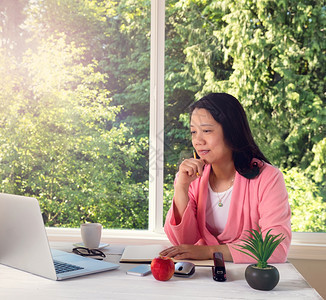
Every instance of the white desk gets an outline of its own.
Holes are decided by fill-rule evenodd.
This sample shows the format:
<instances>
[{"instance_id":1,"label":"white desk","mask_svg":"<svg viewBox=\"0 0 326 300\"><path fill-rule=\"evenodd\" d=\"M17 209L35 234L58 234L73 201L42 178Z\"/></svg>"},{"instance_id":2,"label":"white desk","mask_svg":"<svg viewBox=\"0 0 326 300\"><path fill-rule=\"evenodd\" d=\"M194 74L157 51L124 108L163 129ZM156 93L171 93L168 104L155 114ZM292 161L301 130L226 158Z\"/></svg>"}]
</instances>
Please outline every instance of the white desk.
<instances>
[{"instance_id":1,"label":"white desk","mask_svg":"<svg viewBox=\"0 0 326 300\"><path fill-rule=\"evenodd\" d=\"M65 299L124 299L128 300L139 299L169 300L178 299L267 299L294 299L298 300L307 299L323 299L313 288L312 289L297 270L289 263L276 265L280 273L280 283L271 291L258 291L249 287L244 278L244 271L247 265L226 263L227 281L222 283L212 280L211 267L196 267L196 271L193 277L189 278L172 277L169 281L164 282L156 281L152 275L142 277L126 275L126 271L131 268L134 264L120 264L120 269L69 280L61 281L53 281L0 265L0 299L8 300L27 299L54 299L58 300ZM114 245L104 249L108 261L118 262L123 246ZM50 246L62 250L71 251L72 247L71 243L54 242Z\"/></svg>"}]
</instances>

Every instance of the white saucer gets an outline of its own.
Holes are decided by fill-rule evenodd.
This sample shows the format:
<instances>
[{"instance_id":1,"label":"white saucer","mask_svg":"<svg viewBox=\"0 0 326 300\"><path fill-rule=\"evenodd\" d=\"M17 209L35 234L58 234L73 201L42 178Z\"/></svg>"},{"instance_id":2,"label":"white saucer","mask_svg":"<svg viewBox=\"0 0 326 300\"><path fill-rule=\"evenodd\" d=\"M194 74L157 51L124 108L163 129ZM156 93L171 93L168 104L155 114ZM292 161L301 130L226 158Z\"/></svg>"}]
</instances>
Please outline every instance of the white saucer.
<instances>
[{"instance_id":1,"label":"white saucer","mask_svg":"<svg viewBox=\"0 0 326 300\"><path fill-rule=\"evenodd\" d=\"M99 247L95 248L96 249L102 249L110 245L106 243L100 243ZM85 243L79 242L81 243L77 243L73 244L73 246L78 247L85 247L84 244Z\"/></svg>"}]
</instances>

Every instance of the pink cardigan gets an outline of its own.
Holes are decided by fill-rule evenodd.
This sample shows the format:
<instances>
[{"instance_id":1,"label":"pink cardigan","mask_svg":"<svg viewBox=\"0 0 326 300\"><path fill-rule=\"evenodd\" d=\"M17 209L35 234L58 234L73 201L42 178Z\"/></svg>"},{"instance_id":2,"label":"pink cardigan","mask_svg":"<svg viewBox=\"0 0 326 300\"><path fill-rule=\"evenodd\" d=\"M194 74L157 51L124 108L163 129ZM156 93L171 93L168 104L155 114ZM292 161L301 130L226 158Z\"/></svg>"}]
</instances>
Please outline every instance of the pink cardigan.
<instances>
[{"instance_id":1,"label":"pink cardigan","mask_svg":"<svg viewBox=\"0 0 326 300\"><path fill-rule=\"evenodd\" d=\"M264 235L271 228L271 234L275 234L283 233L286 238L276 249L271 257L268 261L270 263L281 263L286 261L291 241L291 213L288 199L288 195L282 173L275 167L265 163L261 168L261 174L257 177L250 180L236 173L227 223L224 231L217 236L213 236L206 227L206 218L205 214L208 191L208 183L211 166L206 165L202 176L191 183L188 194L189 196L189 202L180 223L176 225L172 206L169 210L166 219L164 229L171 243L175 245L184 244L212 245L227 244L233 259L234 263L252 263L255 261L250 257L235 249L234 244L242 243L238 240L245 238L246 230L252 229L258 229L257 223L261 228Z\"/></svg>"}]
</instances>

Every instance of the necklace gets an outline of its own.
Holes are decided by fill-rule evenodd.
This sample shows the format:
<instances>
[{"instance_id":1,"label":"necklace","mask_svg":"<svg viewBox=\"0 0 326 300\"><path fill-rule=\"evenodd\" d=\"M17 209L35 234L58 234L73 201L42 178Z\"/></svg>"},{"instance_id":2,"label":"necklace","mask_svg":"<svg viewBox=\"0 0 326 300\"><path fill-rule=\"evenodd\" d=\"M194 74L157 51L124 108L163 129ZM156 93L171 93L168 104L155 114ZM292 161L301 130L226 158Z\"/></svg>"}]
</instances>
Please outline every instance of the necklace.
<instances>
[{"instance_id":1,"label":"necklace","mask_svg":"<svg viewBox=\"0 0 326 300\"><path fill-rule=\"evenodd\" d=\"M216 193L217 196L219 201L218 204L219 207L223 207L223 200L229 195L230 191L230 189L232 186L234 179L232 179L231 183L228 189L224 192L222 192L223 194L221 198L219 195L219 193Z\"/></svg>"},{"instance_id":2,"label":"necklace","mask_svg":"<svg viewBox=\"0 0 326 300\"><path fill-rule=\"evenodd\" d=\"M230 184L226 190L225 192L220 193L216 192L217 197L219 201L218 204L219 207L223 207L223 200L228 196L230 192L230 188L232 187L234 181L234 177L233 177ZM222 193L224 194L220 197L219 194L223 194Z\"/></svg>"}]
</instances>

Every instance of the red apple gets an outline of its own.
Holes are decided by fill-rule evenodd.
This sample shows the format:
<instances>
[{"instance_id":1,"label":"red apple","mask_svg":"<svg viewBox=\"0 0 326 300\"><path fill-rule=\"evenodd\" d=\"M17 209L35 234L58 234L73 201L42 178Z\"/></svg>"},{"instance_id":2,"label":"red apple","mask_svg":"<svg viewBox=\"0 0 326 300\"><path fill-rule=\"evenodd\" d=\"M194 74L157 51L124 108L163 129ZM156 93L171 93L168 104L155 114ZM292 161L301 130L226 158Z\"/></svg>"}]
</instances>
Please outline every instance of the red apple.
<instances>
[{"instance_id":1,"label":"red apple","mask_svg":"<svg viewBox=\"0 0 326 300\"><path fill-rule=\"evenodd\" d=\"M160 256L153 259L151 263L151 270L153 275L156 280L162 281L166 281L170 279L173 275L175 270L175 266L173 261L171 258L167 257Z\"/></svg>"}]
</instances>

